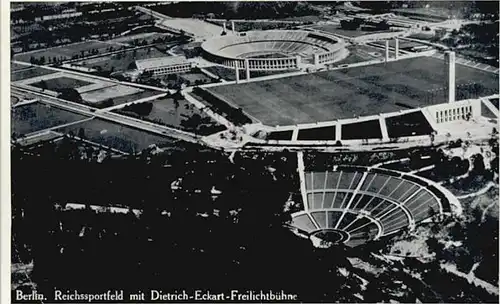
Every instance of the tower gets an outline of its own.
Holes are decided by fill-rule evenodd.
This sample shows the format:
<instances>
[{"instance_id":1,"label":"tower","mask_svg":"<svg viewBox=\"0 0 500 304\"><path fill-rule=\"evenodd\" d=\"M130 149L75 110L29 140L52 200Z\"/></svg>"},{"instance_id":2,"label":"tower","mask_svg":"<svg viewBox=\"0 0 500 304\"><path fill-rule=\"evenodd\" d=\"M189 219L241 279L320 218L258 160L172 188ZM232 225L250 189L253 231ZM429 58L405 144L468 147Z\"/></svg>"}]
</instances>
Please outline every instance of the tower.
<instances>
[{"instance_id":1,"label":"tower","mask_svg":"<svg viewBox=\"0 0 500 304\"><path fill-rule=\"evenodd\" d=\"M451 51L447 51L446 53L445 51L445 64L447 75L447 84L448 98L448 102L451 103L455 101L455 52Z\"/></svg>"}]
</instances>

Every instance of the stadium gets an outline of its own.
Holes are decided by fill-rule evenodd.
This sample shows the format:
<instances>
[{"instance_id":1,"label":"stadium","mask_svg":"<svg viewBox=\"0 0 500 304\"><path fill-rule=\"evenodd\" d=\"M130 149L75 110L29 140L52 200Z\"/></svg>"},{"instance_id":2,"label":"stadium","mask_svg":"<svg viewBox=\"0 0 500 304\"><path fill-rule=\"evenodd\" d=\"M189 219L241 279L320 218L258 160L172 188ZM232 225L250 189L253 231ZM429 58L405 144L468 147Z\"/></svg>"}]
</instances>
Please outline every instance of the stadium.
<instances>
[{"instance_id":1,"label":"stadium","mask_svg":"<svg viewBox=\"0 0 500 304\"><path fill-rule=\"evenodd\" d=\"M281 30L270 30L268 31L251 31L234 35L227 35L207 40L202 45L203 53L206 58L211 61L229 67L243 69L247 68L252 71L283 70L299 69L305 64L323 64L332 63L340 60L348 54L343 40L333 36L306 31L292 30L287 31Z\"/></svg>"},{"instance_id":2,"label":"stadium","mask_svg":"<svg viewBox=\"0 0 500 304\"><path fill-rule=\"evenodd\" d=\"M386 169L355 166L338 166L334 171L318 172L306 172L301 175L301 186L304 203L304 210L293 214L291 226L297 234L309 238L319 246L327 246L333 244L344 243L348 246L353 247L364 244L369 241L395 233L402 229L413 229L415 225L437 214L450 214L453 209L460 209L460 203L449 191L434 182L415 175Z\"/></svg>"}]
</instances>

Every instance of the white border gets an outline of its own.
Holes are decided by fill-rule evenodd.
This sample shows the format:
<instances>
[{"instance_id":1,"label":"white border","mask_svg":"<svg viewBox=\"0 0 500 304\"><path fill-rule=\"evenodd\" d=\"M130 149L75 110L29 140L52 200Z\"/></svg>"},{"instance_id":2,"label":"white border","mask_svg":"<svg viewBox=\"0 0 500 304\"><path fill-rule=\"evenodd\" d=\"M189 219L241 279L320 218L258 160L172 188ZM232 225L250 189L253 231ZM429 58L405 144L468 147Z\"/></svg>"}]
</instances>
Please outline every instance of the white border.
<instances>
[{"instance_id":1,"label":"white border","mask_svg":"<svg viewBox=\"0 0 500 304\"><path fill-rule=\"evenodd\" d=\"M10 1L1 1L0 6L0 21L1 27L0 36L1 40L0 63L0 67L2 71L0 91L1 96L0 101L0 253L0 303L10 303L11 289L11 209L11 205L10 186L11 182L10 167Z\"/></svg>"}]
</instances>

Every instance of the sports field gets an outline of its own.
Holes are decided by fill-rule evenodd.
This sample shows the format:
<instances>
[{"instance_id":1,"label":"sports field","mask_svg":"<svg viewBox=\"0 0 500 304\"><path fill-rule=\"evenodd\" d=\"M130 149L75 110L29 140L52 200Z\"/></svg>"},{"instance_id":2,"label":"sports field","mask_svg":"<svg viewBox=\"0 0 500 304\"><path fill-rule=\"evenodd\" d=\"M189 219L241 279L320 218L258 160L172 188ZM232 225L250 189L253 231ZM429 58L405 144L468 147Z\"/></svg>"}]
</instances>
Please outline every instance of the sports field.
<instances>
[{"instance_id":1,"label":"sports field","mask_svg":"<svg viewBox=\"0 0 500 304\"><path fill-rule=\"evenodd\" d=\"M70 88L77 88L92 84L89 82L78 79L67 77L59 77L57 78L53 78L29 84L32 86L38 87L39 88L46 89L54 91L61 89Z\"/></svg>"},{"instance_id":2,"label":"sports field","mask_svg":"<svg viewBox=\"0 0 500 304\"><path fill-rule=\"evenodd\" d=\"M84 59L80 61L74 63L74 64L96 69L98 70L114 72L123 71L127 70L131 68L131 64L137 60L160 57L165 57L170 55L160 51L154 47L148 47L140 49L134 50L129 50L125 52L107 56L97 58L89 59Z\"/></svg>"},{"instance_id":3,"label":"sports field","mask_svg":"<svg viewBox=\"0 0 500 304\"><path fill-rule=\"evenodd\" d=\"M25 69L15 70L11 70L11 80L12 82L31 78L40 76L45 75L56 73L56 71L43 68L39 67L29 67Z\"/></svg>"},{"instance_id":4,"label":"sports field","mask_svg":"<svg viewBox=\"0 0 500 304\"><path fill-rule=\"evenodd\" d=\"M122 85L115 85L96 90L87 92L81 94L82 99L87 102L92 103L97 103L111 98L113 100L118 97L128 96L142 92L143 90L138 88ZM128 100L132 101L133 99Z\"/></svg>"},{"instance_id":5,"label":"sports field","mask_svg":"<svg viewBox=\"0 0 500 304\"><path fill-rule=\"evenodd\" d=\"M224 99L243 108L245 112L267 125L281 125L313 122L377 114L445 102L446 72L444 61L430 57L421 57L359 67L348 68L251 83L224 85L207 89ZM498 92L498 75L457 64L456 69L456 86L464 87L473 82L475 95L489 95Z\"/></svg>"},{"instance_id":6,"label":"sports field","mask_svg":"<svg viewBox=\"0 0 500 304\"><path fill-rule=\"evenodd\" d=\"M60 125L78 121L85 119L88 117L71 112L39 103L35 103L33 104L25 105L13 108L11 116L12 117L11 124L11 132L18 135L23 135Z\"/></svg>"},{"instance_id":7,"label":"sports field","mask_svg":"<svg viewBox=\"0 0 500 304\"><path fill-rule=\"evenodd\" d=\"M111 43L112 42L90 41L86 41L84 42L78 43L61 46L54 47L36 51L14 55L14 59L20 61L29 62L32 57L38 60L44 57L46 65L49 61L49 57L51 61L55 58L58 60L66 60L71 58L76 55L80 56L84 53L84 56L89 56L92 50L97 49L101 54L106 52L106 51L111 45L115 50L123 47L123 45Z\"/></svg>"}]
</instances>

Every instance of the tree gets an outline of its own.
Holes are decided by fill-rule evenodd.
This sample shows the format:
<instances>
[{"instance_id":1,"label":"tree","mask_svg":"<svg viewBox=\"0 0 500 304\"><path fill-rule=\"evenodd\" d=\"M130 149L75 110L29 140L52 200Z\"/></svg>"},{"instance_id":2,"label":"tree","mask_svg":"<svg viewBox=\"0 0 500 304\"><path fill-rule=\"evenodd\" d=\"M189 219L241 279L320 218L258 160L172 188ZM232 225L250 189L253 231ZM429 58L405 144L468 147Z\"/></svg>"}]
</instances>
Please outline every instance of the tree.
<instances>
[{"instance_id":1,"label":"tree","mask_svg":"<svg viewBox=\"0 0 500 304\"><path fill-rule=\"evenodd\" d=\"M476 154L471 156L472 167L472 171L471 172L475 174L480 175L484 173L485 169L483 156L480 154Z\"/></svg>"},{"instance_id":2,"label":"tree","mask_svg":"<svg viewBox=\"0 0 500 304\"><path fill-rule=\"evenodd\" d=\"M78 133L78 135L77 136L81 139L86 139L85 132L86 131L82 128L79 128Z\"/></svg>"},{"instance_id":3,"label":"tree","mask_svg":"<svg viewBox=\"0 0 500 304\"><path fill-rule=\"evenodd\" d=\"M71 101L77 102L81 102L82 100L80 93L76 90L72 88L65 88L63 89L58 89L59 94L60 92L59 98L64 99Z\"/></svg>"},{"instance_id":4,"label":"tree","mask_svg":"<svg viewBox=\"0 0 500 304\"><path fill-rule=\"evenodd\" d=\"M47 85L45 80L42 79L39 83L40 89L41 87L43 91L44 90L47 89Z\"/></svg>"}]
</instances>

